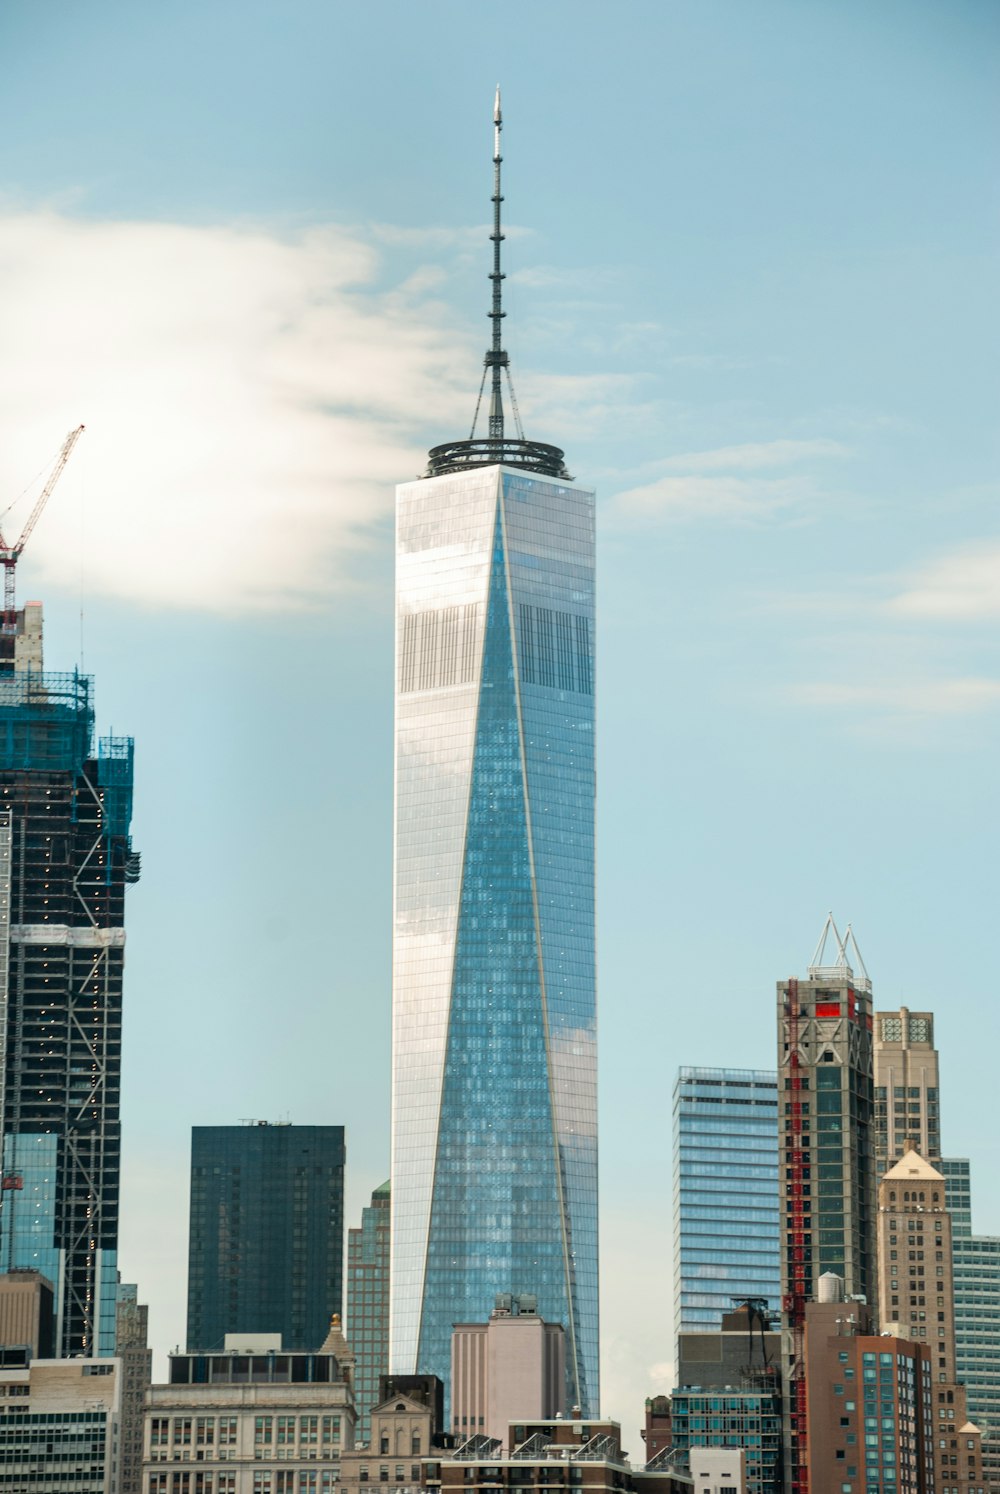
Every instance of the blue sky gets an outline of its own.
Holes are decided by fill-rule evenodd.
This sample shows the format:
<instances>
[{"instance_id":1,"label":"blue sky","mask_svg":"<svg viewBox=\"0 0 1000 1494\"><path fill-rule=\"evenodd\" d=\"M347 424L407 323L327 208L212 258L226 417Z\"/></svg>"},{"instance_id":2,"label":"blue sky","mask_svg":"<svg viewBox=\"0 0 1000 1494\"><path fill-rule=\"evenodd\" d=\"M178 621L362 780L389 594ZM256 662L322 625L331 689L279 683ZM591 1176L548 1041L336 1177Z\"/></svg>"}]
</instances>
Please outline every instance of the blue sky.
<instances>
[{"instance_id":1,"label":"blue sky","mask_svg":"<svg viewBox=\"0 0 1000 1494\"><path fill-rule=\"evenodd\" d=\"M854 925L880 1007L902 1002L937 1012L946 1150L972 1156L976 1227L1000 1233L997 1145L982 1100L994 1079L1000 531L997 515L996 151L999 13L991 3L816 3L446 4L51 3L8 0L0 19L8 81L1 104L0 257L2 492L18 495L80 419L89 429L20 566L21 595L45 597L48 666L94 670L102 725L137 735L136 838L144 879L130 896L124 1103L126 1175L121 1265L148 1301L158 1350L183 1340L188 1128L256 1116L348 1125L351 1219L387 1171L391 764L392 487L419 472L427 445L467 433L487 331L490 110L496 79L504 86L508 344L527 434L557 442L600 498L600 885L605 1408L629 1427L670 1376L670 1090L678 1064L772 1065L775 980L804 970L828 909Z\"/></svg>"}]
</instances>

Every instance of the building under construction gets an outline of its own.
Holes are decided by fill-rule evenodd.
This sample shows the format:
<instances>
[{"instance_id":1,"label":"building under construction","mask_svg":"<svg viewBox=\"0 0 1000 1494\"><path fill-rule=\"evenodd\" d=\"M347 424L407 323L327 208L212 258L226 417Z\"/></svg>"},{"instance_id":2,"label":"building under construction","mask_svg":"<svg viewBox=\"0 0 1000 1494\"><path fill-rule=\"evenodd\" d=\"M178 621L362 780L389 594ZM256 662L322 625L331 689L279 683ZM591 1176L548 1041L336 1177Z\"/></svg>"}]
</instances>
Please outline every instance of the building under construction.
<instances>
[{"instance_id":1,"label":"building under construction","mask_svg":"<svg viewBox=\"0 0 1000 1494\"><path fill-rule=\"evenodd\" d=\"M114 1353L120 1162L120 1068L125 886L138 879L139 859L130 842L133 781L133 739L121 737L94 738L93 680L79 673L51 674L42 669L42 605L32 603L4 614L0 663L0 1109L3 1124L0 1205L0 1270L33 1267L53 1282L56 1354L89 1356Z\"/></svg>"}]
</instances>

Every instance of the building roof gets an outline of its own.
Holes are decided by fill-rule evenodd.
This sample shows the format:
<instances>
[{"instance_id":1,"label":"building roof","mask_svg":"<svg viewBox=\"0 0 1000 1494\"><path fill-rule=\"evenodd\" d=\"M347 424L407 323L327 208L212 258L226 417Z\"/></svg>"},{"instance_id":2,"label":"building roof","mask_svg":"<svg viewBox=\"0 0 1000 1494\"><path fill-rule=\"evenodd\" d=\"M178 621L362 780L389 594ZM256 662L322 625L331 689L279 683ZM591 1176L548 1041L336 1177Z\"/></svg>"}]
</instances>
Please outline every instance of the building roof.
<instances>
[{"instance_id":1,"label":"building roof","mask_svg":"<svg viewBox=\"0 0 1000 1494\"><path fill-rule=\"evenodd\" d=\"M908 1182L912 1180L944 1183L944 1176L911 1145L903 1154L899 1161L884 1174L884 1181Z\"/></svg>"}]
</instances>

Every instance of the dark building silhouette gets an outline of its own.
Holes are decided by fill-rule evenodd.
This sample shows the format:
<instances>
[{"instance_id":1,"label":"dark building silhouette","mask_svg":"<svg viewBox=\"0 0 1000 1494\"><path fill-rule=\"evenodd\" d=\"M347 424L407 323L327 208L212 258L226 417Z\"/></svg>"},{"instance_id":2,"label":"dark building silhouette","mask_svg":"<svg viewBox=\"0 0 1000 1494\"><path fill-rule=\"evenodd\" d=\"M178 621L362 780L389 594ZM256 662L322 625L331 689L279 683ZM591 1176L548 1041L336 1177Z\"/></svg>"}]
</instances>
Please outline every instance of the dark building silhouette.
<instances>
[{"instance_id":1,"label":"dark building silhouette","mask_svg":"<svg viewBox=\"0 0 1000 1494\"><path fill-rule=\"evenodd\" d=\"M187 1352L220 1352L226 1333L280 1333L284 1350L309 1351L324 1340L331 1314L341 1310L343 1263L343 1198L345 1147L343 1127L277 1125L255 1122L229 1127L195 1127L192 1133L191 1197L188 1272Z\"/></svg>"}]
</instances>

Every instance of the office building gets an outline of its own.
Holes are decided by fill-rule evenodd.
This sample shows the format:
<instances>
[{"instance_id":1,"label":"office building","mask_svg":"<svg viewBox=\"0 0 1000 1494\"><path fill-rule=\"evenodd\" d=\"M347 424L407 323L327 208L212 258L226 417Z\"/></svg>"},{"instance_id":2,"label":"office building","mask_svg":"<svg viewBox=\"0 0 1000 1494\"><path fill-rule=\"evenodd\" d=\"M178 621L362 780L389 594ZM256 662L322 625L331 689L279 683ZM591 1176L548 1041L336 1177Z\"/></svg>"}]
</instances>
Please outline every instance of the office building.
<instances>
[{"instance_id":1,"label":"office building","mask_svg":"<svg viewBox=\"0 0 1000 1494\"><path fill-rule=\"evenodd\" d=\"M120 1401L120 1364L114 1357L43 1360L24 1354L20 1365L11 1364L12 1355L5 1355L0 1371L0 1486L14 1494L119 1494L117 1448Z\"/></svg>"},{"instance_id":2,"label":"office building","mask_svg":"<svg viewBox=\"0 0 1000 1494\"><path fill-rule=\"evenodd\" d=\"M954 1302L957 1380L964 1386L969 1417L982 1433L984 1467L989 1478L991 1492L1000 1490L1000 1237L969 1234L955 1237L953 1243Z\"/></svg>"},{"instance_id":3,"label":"office building","mask_svg":"<svg viewBox=\"0 0 1000 1494\"><path fill-rule=\"evenodd\" d=\"M877 1303L877 1210L873 1125L874 1111L871 984L849 925L842 939L831 914L825 924L805 980L788 979L777 986L779 1094L782 1098L780 1161L782 1217L782 1289L785 1306L784 1378L785 1384L785 1487L794 1494L807 1487L809 1462L804 1395L803 1337L806 1305L815 1295L819 1278L830 1273L844 1280L847 1295Z\"/></svg>"},{"instance_id":4,"label":"office building","mask_svg":"<svg viewBox=\"0 0 1000 1494\"><path fill-rule=\"evenodd\" d=\"M724 1387L687 1386L677 1388L672 1397L673 1439L674 1454L687 1454L689 1463L693 1449L739 1449L745 1453L745 1488L748 1494L778 1494L781 1488L782 1428L782 1400L778 1377L768 1377L759 1383Z\"/></svg>"},{"instance_id":5,"label":"office building","mask_svg":"<svg viewBox=\"0 0 1000 1494\"><path fill-rule=\"evenodd\" d=\"M0 1199L0 1267L29 1268L42 1273L55 1287L55 1341L58 1355L110 1355L114 1351L120 1170L120 1079L125 887L138 879L139 859L130 844L133 783L133 740L125 737L94 738L93 681L80 673L46 673L43 668L41 604L29 602L2 625L0 656L0 1089L3 1147Z\"/></svg>"},{"instance_id":6,"label":"office building","mask_svg":"<svg viewBox=\"0 0 1000 1494\"><path fill-rule=\"evenodd\" d=\"M38 1272L25 1269L16 1269L0 1275L0 1347L22 1347L28 1350L31 1358L52 1358L54 1353L54 1294L52 1284Z\"/></svg>"},{"instance_id":7,"label":"office building","mask_svg":"<svg viewBox=\"0 0 1000 1494\"><path fill-rule=\"evenodd\" d=\"M675 1085L673 1106L674 1320L675 1332L717 1330L736 1299L764 1298L768 1312L780 1312L780 1253L778 1183L778 1114L777 1077L773 1071L680 1067Z\"/></svg>"},{"instance_id":8,"label":"office building","mask_svg":"<svg viewBox=\"0 0 1000 1494\"><path fill-rule=\"evenodd\" d=\"M390 1186L387 1181L372 1193L370 1205L362 1210L362 1226L348 1230L347 1297L346 1331L355 1357L354 1388L357 1420L356 1438L359 1445L369 1442L369 1413L378 1400L380 1379L388 1370L390 1236Z\"/></svg>"},{"instance_id":9,"label":"office building","mask_svg":"<svg viewBox=\"0 0 1000 1494\"><path fill-rule=\"evenodd\" d=\"M391 1290L390 1369L448 1376L453 1323L485 1321L499 1293L536 1295L540 1315L566 1332L567 1403L593 1415L598 1403L598 1286L594 868L594 494L571 483L558 448L505 435L501 380L508 359L500 344L499 106L495 125L494 338L483 375L492 374L488 439L455 442L432 449L427 477L398 488L397 515Z\"/></svg>"},{"instance_id":10,"label":"office building","mask_svg":"<svg viewBox=\"0 0 1000 1494\"><path fill-rule=\"evenodd\" d=\"M458 1440L480 1434L503 1441L511 1421L554 1419L565 1412L565 1335L561 1324L546 1324L538 1314L534 1297L501 1295L487 1323L455 1325L452 1337L451 1378L451 1431Z\"/></svg>"},{"instance_id":11,"label":"office building","mask_svg":"<svg viewBox=\"0 0 1000 1494\"><path fill-rule=\"evenodd\" d=\"M984 1476L980 1433L968 1416L965 1390L956 1378L952 1249L952 1222L947 1208L944 1176L907 1141L901 1158L885 1175L879 1186L880 1316L883 1330L927 1345L934 1396L944 1422L951 1407L950 1435L942 1435L943 1425L938 1427L934 1448L937 1489L956 1487L963 1493L976 1490Z\"/></svg>"},{"instance_id":12,"label":"office building","mask_svg":"<svg viewBox=\"0 0 1000 1494\"><path fill-rule=\"evenodd\" d=\"M896 1494L935 1494L933 1392L929 1345L871 1330L872 1315L865 1304L844 1301L843 1282L831 1274L824 1277L819 1299L806 1306L804 1333L807 1439L814 1487L817 1491L837 1490L852 1494L891 1490Z\"/></svg>"},{"instance_id":13,"label":"office building","mask_svg":"<svg viewBox=\"0 0 1000 1494\"><path fill-rule=\"evenodd\" d=\"M969 1158L950 1158L937 1159L935 1164L944 1176L947 1206L952 1220L953 1238L969 1237L972 1232L971 1187L971 1170Z\"/></svg>"},{"instance_id":14,"label":"office building","mask_svg":"<svg viewBox=\"0 0 1000 1494\"><path fill-rule=\"evenodd\" d=\"M116 1296L116 1357L119 1361L121 1383L120 1396L119 1475L118 1494L142 1494L143 1430L145 1397L152 1380L152 1351L148 1344L148 1307L138 1302L138 1288L133 1284L119 1283Z\"/></svg>"},{"instance_id":15,"label":"office building","mask_svg":"<svg viewBox=\"0 0 1000 1494\"><path fill-rule=\"evenodd\" d=\"M344 1343L336 1322L318 1352L288 1353L278 1334L254 1333L228 1335L221 1353L170 1355L168 1384L153 1384L147 1396L144 1435L143 1488L146 1494L332 1494L339 1488L340 1456L354 1446L354 1405L349 1379L334 1350Z\"/></svg>"},{"instance_id":16,"label":"office building","mask_svg":"<svg viewBox=\"0 0 1000 1494\"><path fill-rule=\"evenodd\" d=\"M877 1177L881 1177L901 1156L910 1142L922 1156L936 1163L941 1157L941 1146L938 1054L934 1044L934 1018L931 1012L913 1012L903 1006L897 1011L876 1013L874 1020L875 1145Z\"/></svg>"},{"instance_id":17,"label":"office building","mask_svg":"<svg viewBox=\"0 0 1000 1494\"><path fill-rule=\"evenodd\" d=\"M280 1333L286 1350L307 1351L323 1340L331 1313L341 1311L343 1257L343 1200L345 1147L343 1127L276 1125L256 1121L237 1126L195 1127L192 1132L187 1343L189 1352L219 1350L227 1333Z\"/></svg>"},{"instance_id":18,"label":"office building","mask_svg":"<svg viewBox=\"0 0 1000 1494\"><path fill-rule=\"evenodd\" d=\"M721 1328L715 1332L698 1331L678 1334L676 1382L680 1386L697 1385L703 1388L721 1388L741 1384L744 1379L779 1378L781 1363L781 1333L772 1325L762 1299L742 1304L723 1316Z\"/></svg>"}]
</instances>

